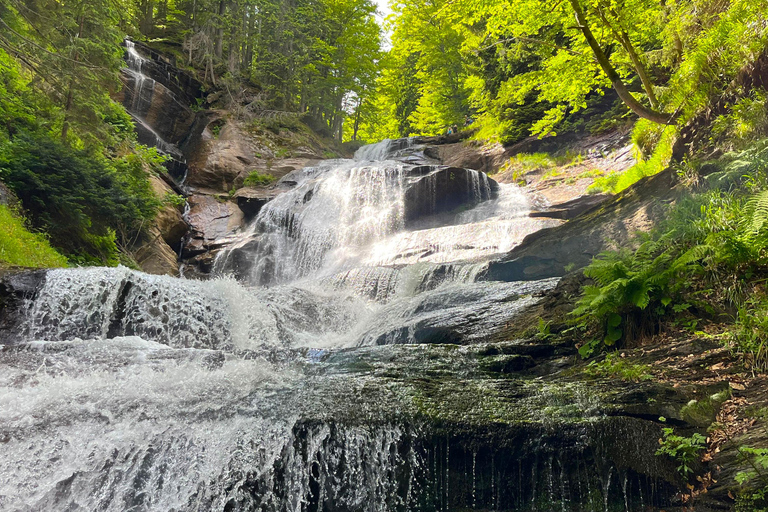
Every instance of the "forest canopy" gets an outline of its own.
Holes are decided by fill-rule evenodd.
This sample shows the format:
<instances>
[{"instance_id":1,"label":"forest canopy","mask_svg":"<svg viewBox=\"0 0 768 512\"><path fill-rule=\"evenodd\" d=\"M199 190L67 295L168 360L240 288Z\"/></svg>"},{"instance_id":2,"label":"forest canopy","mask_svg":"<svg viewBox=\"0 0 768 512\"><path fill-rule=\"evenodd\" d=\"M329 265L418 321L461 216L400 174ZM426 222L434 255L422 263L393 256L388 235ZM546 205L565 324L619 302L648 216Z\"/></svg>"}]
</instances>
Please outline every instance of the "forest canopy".
<instances>
[{"instance_id":1,"label":"forest canopy","mask_svg":"<svg viewBox=\"0 0 768 512\"><path fill-rule=\"evenodd\" d=\"M395 0L388 26L391 33L391 48L381 62L381 73L377 82L377 94L369 96L361 135L368 140L417 134L439 134L454 125L462 126L471 121L479 131L478 138L513 142L531 134L543 136L567 127L569 117L586 109L591 102L613 88L627 117L641 117L639 128L657 143L666 138L666 151L677 128L665 129L665 125L682 126L727 89L741 68L753 61L766 49L766 16L768 5L764 0L683 0L672 2L641 0L571 0L560 2L541 2L534 0Z\"/></svg>"}]
</instances>

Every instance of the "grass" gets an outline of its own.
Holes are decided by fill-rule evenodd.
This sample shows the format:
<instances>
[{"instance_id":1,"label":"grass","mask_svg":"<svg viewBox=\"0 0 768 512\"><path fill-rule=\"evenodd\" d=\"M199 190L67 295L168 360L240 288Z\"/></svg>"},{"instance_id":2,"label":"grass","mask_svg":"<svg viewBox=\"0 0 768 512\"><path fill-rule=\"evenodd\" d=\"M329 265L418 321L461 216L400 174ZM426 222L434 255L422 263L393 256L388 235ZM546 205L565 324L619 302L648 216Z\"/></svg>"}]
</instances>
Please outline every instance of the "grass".
<instances>
[{"instance_id":1,"label":"grass","mask_svg":"<svg viewBox=\"0 0 768 512\"><path fill-rule=\"evenodd\" d=\"M268 174L263 174L256 170L254 170L247 176L243 182L243 186L264 186L272 184L277 179L273 176Z\"/></svg>"},{"instance_id":2,"label":"grass","mask_svg":"<svg viewBox=\"0 0 768 512\"><path fill-rule=\"evenodd\" d=\"M0 205L0 267L9 266L17 266L33 268L50 268L67 266L67 259L51 247L46 237L42 234L30 232L24 225L22 219L17 216L5 205Z\"/></svg>"}]
</instances>

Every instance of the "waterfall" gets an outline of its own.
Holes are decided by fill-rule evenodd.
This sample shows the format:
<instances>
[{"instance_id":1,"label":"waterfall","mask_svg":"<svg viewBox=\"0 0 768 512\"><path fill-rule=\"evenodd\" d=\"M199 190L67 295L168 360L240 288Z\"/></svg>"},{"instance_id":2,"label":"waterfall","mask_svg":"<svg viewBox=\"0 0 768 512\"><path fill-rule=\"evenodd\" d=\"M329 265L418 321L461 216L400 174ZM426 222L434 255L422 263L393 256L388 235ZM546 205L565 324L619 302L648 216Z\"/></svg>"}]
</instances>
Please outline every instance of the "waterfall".
<instances>
[{"instance_id":1,"label":"waterfall","mask_svg":"<svg viewBox=\"0 0 768 512\"><path fill-rule=\"evenodd\" d=\"M362 160L334 161L290 173L277 184L278 189L285 185L290 188L265 205L240 239L216 259L215 272L223 275L233 271L241 279L257 285L273 285L308 278L314 279L353 272L370 274L372 267L411 265L417 263L438 264L461 261L472 263L509 251L528 234L551 223L528 217L529 205L526 196L514 185L497 185L484 174L473 170L444 168L439 166L415 166L392 160L371 163L366 155ZM362 147L358 155L382 154L393 142L385 141L372 150Z\"/></svg>"},{"instance_id":2,"label":"waterfall","mask_svg":"<svg viewBox=\"0 0 768 512\"><path fill-rule=\"evenodd\" d=\"M156 88L164 88L157 81L146 75L143 69L147 61L136 49L135 44L132 40L125 38L124 43L126 49L125 56L126 67L123 71L130 77L129 98L129 104L124 105L136 124L136 130L140 141L145 144L156 148L163 154L167 155L184 165L186 162L182 153L177 146L167 141L147 122L146 117L151 107ZM165 90L166 94L174 95L169 91Z\"/></svg>"},{"instance_id":3,"label":"waterfall","mask_svg":"<svg viewBox=\"0 0 768 512\"><path fill-rule=\"evenodd\" d=\"M494 282L480 280L490 261L548 222L529 218L527 197L514 185L499 185L478 171L411 163L414 142L406 139L361 149L356 160L336 160L292 172L275 185L283 192L263 208L246 231L216 262L218 276L206 282L149 275L122 267L57 269L27 275L23 292L16 295L17 322L0 341L0 510L65 510L333 512L419 512L471 510L566 511L602 510L605 503L631 509L640 503L666 506L666 483L631 466L614 454L625 452L624 439L634 439L637 452L653 457L658 427L635 417L623 422L605 413L611 409L587 386L548 382L537 377L556 371L571 354L560 347L507 339L503 326L513 325L520 311L558 281ZM145 62L127 44L130 70L140 75ZM522 374L540 352L550 357L537 374Z\"/></svg>"}]
</instances>

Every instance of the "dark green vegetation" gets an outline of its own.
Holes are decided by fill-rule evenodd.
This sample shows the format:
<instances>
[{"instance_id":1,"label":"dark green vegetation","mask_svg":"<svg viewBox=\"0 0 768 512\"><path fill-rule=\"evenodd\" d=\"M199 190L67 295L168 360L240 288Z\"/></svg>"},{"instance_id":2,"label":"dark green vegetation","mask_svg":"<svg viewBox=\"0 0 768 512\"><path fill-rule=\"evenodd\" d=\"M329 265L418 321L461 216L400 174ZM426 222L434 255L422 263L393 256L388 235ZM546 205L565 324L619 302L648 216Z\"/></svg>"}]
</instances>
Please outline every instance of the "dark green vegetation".
<instances>
[{"instance_id":1,"label":"dark green vegetation","mask_svg":"<svg viewBox=\"0 0 768 512\"><path fill-rule=\"evenodd\" d=\"M649 234L639 236L634 248L600 254L583 272L595 283L584 288L584 293L572 315L581 328L597 327L598 338L582 346L582 355L589 355L596 350L622 342L631 342L652 336L669 323L695 331L701 322L733 321L736 328L731 334L735 349L748 357L751 365L764 370L768 361L765 324L765 305L768 301L764 287L768 248L768 145L763 141L744 151L730 154L699 169L696 183L691 183L691 194L673 207L668 217Z\"/></svg>"}]
</instances>

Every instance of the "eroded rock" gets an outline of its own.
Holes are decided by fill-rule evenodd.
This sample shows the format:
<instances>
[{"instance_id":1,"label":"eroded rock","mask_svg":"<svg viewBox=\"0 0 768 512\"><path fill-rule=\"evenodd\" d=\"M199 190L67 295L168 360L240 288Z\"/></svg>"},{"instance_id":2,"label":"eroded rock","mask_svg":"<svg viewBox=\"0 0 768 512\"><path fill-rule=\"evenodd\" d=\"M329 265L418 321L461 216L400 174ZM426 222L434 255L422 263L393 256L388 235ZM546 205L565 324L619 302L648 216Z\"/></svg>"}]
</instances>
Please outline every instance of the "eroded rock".
<instances>
[{"instance_id":1,"label":"eroded rock","mask_svg":"<svg viewBox=\"0 0 768 512\"><path fill-rule=\"evenodd\" d=\"M233 188L236 180L240 175L248 172L256 164L255 152L249 143L246 136L232 123L227 123L221 129L217 138L207 139L202 139L199 143L194 155L188 163L189 169L187 183L193 187L208 189L218 192L226 192Z\"/></svg>"},{"instance_id":2,"label":"eroded rock","mask_svg":"<svg viewBox=\"0 0 768 512\"><path fill-rule=\"evenodd\" d=\"M179 272L178 255L164 240L163 235L157 227L153 227L148 233L149 240L133 252L134 258L144 272L151 274L178 276Z\"/></svg>"},{"instance_id":3,"label":"eroded rock","mask_svg":"<svg viewBox=\"0 0 768 512\"><path fill-rule=\"evenodd\" d=\"M177 206L169 204L164 204L160 209L155 219L155 224L161 234L164 241L170 246L177 249L180 245L183 238L187 232L188 226ZM164 181L153 175L150 179L152 187L157 197L161 199L165 198L169 194L175 193Z\"/></svg>"},{"instance_id":4,"label":"eroded rock","mask_svg":"<svg viewBox=\"0 0 768 512\"><path fill-rule=\"evenodd\" d=\"M236 203L228 200L223 200L213 196L195 194L188 199L190 209L187 216L190 227L189 240L184 246L182 255L186 258L199 255L213 248L217 240L223 239L237 232L243 224L244 215Z\"/></svg>"}]
</instances>

